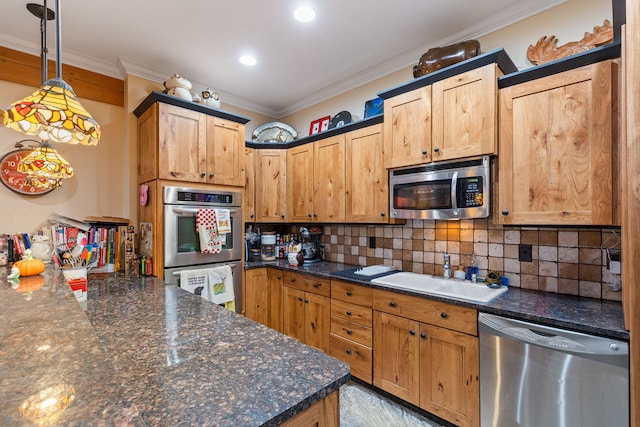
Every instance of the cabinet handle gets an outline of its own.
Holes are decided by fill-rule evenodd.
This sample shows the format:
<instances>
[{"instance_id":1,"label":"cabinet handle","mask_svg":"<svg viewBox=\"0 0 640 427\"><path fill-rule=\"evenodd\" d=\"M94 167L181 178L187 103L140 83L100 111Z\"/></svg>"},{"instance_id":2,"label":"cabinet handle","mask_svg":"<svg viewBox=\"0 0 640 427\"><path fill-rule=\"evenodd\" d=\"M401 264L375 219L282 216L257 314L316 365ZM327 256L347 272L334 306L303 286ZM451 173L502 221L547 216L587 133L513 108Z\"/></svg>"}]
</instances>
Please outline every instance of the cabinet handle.
<instances>
[{"instance_id":1,"label":"cabinet handle","mask_svg":"<svg viewBox=\"0 0 640 427\"><path fill-rule=\"evenodd\" d=\"M347 291L346 294L348 296L352 296L352 292L351 291Z\"/></svg>"},{"instance_id":2,"label":"cabinet handle","mask_svg":"<svg viewBox=\"0 0 640 427\"><path fill-rule=\"evenodd\" d=\"M285 214L281 214L281 218L284 219L285 218Z\"/></svg>"},{"instance_id":3,"label":"cabinet handle","mask_svg":"<svg viewBox=\"0 0 640 427\"><path fill-rule=\"evenodd\" d=\"M305 303L309 303L309 300L305 299L304 301Z\"/></svg>"},{"instance_id":4,"label":"cabinet handle","mask_svg":"<svg viewBox=\"0 0 640 427\"><path fill-rule=\"evenodd\" d=\"M396 307L396 302L392 301L388 304L392 307Z\"/></svg>"},{"instance_id":5,"label":"cabinet handle","mask_svg":"<svg viewBox=\"0 0 640 427\"><path fill-rule=\"evenodd\" d=\"M277 277L277 280L280 280L281 278L281 277L279 274Z\"/></svg>"},{"instance_id":6,"label":"cabinet handle","mask_svg":"<svg viewBox=\"0 0 640 427\"><path fill-rule=\"evenodd\" d=\"M503 216L507 216L509 213L509 211L507 210L502 210L502 212L501 212Z\"/></svg>"},{"instance_id":7,"label":"cabinet handle","mask_svg":"<svg viewBox=\"0 0 640 427\"><path fill-rule=\"evenodd\" d=\"M427 335L425 333L421 333L420 336L422 339L426 339Z\"/></svg>"},{"instance_id":8,"label":"cabinet handle","mask_svg":"<svg viewBox=\"0 0 640 427\"><path fill-rule=\"evenodd\" d=\"M352 351L353 350L349 349L344 350L346 351L346 353L350 355L352 352Z\"/></svg>"},{"instance_id":9,"label":"cabinet handle","mask_svg":"<svg viewBox=\"0 0 640 427\"><path fill-rule=\"evenodd\" d=\"M415 336L416 332L413 330L411 330L409 331L410 335Z\"/></svg>"},{"instance_id":10,"label":"cabinet handle","mask_svg":"<svg viewBox=\"0 0 640 427\"><path fill-rule=\"evenodd\" d=\"M380 213L381 217L385 217L385 212L382 212Z\"/></svg>"},{"instance_id":11,"label":"cabinet handle","mask_svg":"<svg viewBox=\"0 0 640 427\"><path fill-rule=\"evenodd\" d=\"M302 297L298 297L298 301L303 301L303 298Z\"/></svg>"},{"instance_id":12,"label":"cabinet handle","mask_svg":"<svg viewBox=\"0 0 640 427\"><path fill-rule=\"evenodd\" d=\"M296 278L295 277L291 277L290 280L293 284L296 280Z\"/></svg>"},{"instance_id":13,"label":"cabinet handle","mask_svg":"<svg viewBox=\"0 0 640 427\"><path fill-rule=\"evenodd\" d=\"M319 288L320 284L316 282L315 284L314 282L312 286L315 288Z\"/></svg>"},{"instance_id":14,"label":"cabinet handle","mask_svg":"<svg viewBox=\"0 0 640 427\"><path fill-rule=\"evenodd\" d=\"M432 150L436 153L438 153L440 151L439 147L436 147Z\"/></svg>"},{"instance_id":15,"label":"cabinet handle","mask_svg":"<svg viewBox=\"0 0 640 427\"><path fill-rule=\"evenodd\" d=\"M254 214L250 214L250 218L254 218Z\"/></svg>"},{"instance_id":16,"label":"cabinet handle","mask_svg":"<svg viewBox=\"0 0 640 427\"><path fill-rule=\"evenodd\" d=\"M206 172L201 172L200 176L203 177L207 176L206 175Z\"/></svg>"},{"instance_id":17,"label":"cabinet handle","mask_svg":"<svg viewBox=\"0 0 640 427\"><path fill-rule=\"evenodd\" d=\"M346 333L349 335L352 335L352 330L350 329L346 329Z\"/></svg>"},{"instance_id":18,"label":"cabinet handle","mask_svg":"<svg viewBox=\"0 0 640 427\"><path fill-rule=\"evenodd\" d=\"M316 219L318 217L317 213L314 213L313 215Z\"/></svg>"},{"instance_id":19,"label":"cabinet handle","mask_svg":"<svg viewBox=\"0 0 640 427\"><path fill-rule=\"evenodd\" d=\"M212 171L209 175L209 178L213 178L214 177L214 173Z\"/></svg>"},{"instance_id":20,"label":"cabinet handle","mask_svg":"<svg viewBox=\"0 0 640 427\"><path fill-rule=\"evenodd\" d=\"M426 155L428 152L428 150L424 149L421 151L422 155Z\"/></svg>"},{"instance_id":21,"label":"cabinet handle","mask_svg":"<svg viewBox=\"0 0 640 427\"><path fill-rule=\"evenodd\" d=\"M171 171L170 174L172 177L177 177L178 175L179 174L174 171Z\"/></svg>"},{"instance_id":22,"label":"cabinet handle","mask_svg":"<svg viewBox=\"0 0 640 427\"><path fill-rule=\"evenodd\" d=\"M441 315L442 318L445 319L449 316L448 315L446 312L442 312Z\"/></svg>"},{"instance_id":23,"label":"cabinet handle","mask_svg":"<svg viewBox=\"0 0 640 427\"><path fill-rule=\"evenodd\" d=\"M311 212L310 214L309 212L308 217L311 218L312 216Z\"/></svg>"},{"instance_id":24,"label":"cabinet handle","mask_svg":"<svg viewBox=\"0 0 640 427\"><path fill-rule=\"evenodd\" d=\"M353 313L349 310L347 310L346 313L347 316L351 316L352 314Z\"/></svg>"}]
</instances>

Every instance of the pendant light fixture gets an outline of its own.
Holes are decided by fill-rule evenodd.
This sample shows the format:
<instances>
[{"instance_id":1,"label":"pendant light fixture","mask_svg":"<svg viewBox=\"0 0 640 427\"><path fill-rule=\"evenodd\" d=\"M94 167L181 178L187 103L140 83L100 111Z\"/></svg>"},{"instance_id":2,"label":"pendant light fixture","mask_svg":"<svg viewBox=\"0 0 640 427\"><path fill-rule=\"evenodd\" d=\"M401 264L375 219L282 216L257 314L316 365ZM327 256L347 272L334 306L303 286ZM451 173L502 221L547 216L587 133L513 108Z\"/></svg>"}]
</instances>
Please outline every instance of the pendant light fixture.
<instances>
[{"instance_id":1,"label":"pendant light fixture","mask_svg":"<svg viewBox=\"0 0 640 427\"><path fill-rule=\"evenodd\" d=\"M36 136L44 140L59 143L64 143L90 145L98 145L101 133L101 128L95 119L82 107L70 85L62 79L61 44L60 0L55 0L56 50L56 74L55 78L47 80L46 39L46 22L50 15L46 0L44 0L44 6L40 15L35 12L41 6L32 4L27 5L29 11L40 18L43 26L43 82L41 87L29 96L12 104L3 114L3 124L7 127L32 136Z\"/></svg>"}]
</instances>

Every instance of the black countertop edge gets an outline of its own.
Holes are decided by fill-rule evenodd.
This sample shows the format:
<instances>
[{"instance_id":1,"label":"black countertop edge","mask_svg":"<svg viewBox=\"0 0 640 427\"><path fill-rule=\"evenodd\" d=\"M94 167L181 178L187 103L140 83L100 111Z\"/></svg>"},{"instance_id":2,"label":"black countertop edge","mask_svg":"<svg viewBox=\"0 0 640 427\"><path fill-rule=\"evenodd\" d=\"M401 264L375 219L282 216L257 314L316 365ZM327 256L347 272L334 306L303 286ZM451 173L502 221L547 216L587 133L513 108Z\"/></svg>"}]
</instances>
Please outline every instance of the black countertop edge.
<instances>
[{"instance_id":1,"label":"black countertop edge","mask_svg":"<svg viewBox=\"0 0 640 427\"><path fill-rule=\"evenodd\" d=\"M295 267L289 265L286 260L276 260L278 261L245 263L244 269L267 267L296 272L365 285L376 289L389 290L400 293L458 305L473 308L479 311L576 331L596 335L629 341L629 332L624 328L621 303L612 301L516 288L511 288L505 293L486 303L480 303L441 296L424 294L371 283L369 279L358 280L336 274L359 266L324 261ZM616 318L599 319L598 315L604 312Z\"/></svg>"},{"instance_id":2,"label":"black countertop edge","mask_svg":"<svg viewBox=\"0 0 640 427\"><path fill-rule=\"evenodd\" d=\"M161 92L153 91L147 96L133 112L134 115L139 118L148 108L156 102L161 102L195 111L217 117L242 124L246 124L251 119L204 105L189 101L184 100Z\"/></svg>"},{"instance_id":3,"label":"black countertop edge","mask_svg":"<svg viewBox=\"0 0 640 427\"><path fill-rule=\"evenodd\" d=\"M492 63L496 63L505 75L516 72L517 68L511 59L503 48L499 48L477 56L431 73L385 91L378 94L382 99L388 99L407 92L427 86L436 82Z\"/></svg>"},{"instance_id":4,"label":"black countertop edge","mask_svg":"<svg viewBox=\"0 0 640 427\"><path fill-rule=\"evenodd\" d=\"M564 58L559 59L542 65L536 66L503 76L498 78L498 88L500 89L548 76L598 62L606 60L620 57L621 51L621 42L615 42Z\"/></svg>"},{"instance_id":5,"label":"black countertop edge","mask_svg":"<svg viewBox=\"0 0 640 427\"><path fill-rule=\"evenodd\" d=\"M310 143L315 141L368 127L373 125L383 123L383 114L379 114L374 116L373 116L347 124L343 126L332 129L285 143L273 143L269 142L261 143L249 141L246 141L245 145L250 148L265 149L286 149Z\"/></svg>"}]
</instances>

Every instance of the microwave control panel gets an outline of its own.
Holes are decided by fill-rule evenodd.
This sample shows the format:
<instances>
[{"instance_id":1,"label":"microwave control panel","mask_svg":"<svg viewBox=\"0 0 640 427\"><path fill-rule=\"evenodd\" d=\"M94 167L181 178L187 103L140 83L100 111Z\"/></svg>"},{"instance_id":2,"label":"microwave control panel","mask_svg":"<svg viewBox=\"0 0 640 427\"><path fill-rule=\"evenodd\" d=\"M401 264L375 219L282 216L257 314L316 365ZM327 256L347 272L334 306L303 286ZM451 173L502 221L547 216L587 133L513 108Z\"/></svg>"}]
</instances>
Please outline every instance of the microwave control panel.
<instances>
[{"instance_id":1,"label":"microwave control panel","mask_svg":"<svg viewBox=\"0 0 640 427\"><path fill-rule=\"evenodd\" d=\"M457 204L458 208L467 208L483 206L484 202L483 185L483 177L478 176L472 177L458 178L457 185Z\"/></svg>"}]
</instances>

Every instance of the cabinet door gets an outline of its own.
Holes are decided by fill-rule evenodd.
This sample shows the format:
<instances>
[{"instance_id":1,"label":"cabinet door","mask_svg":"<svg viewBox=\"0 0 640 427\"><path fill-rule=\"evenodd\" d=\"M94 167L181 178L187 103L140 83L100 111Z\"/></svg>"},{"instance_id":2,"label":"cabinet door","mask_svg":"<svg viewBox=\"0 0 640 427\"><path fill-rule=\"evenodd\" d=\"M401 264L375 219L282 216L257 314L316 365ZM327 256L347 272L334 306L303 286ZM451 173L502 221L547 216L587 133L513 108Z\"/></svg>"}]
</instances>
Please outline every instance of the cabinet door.
<instances>
[{"instance_id":1,"label":"cabinet door","mask_svg":"<svg viewBox=\"0 0 640 427\"><path fill-rule=\"evenodd\" d=\"M158 174L161 179L197 182L206 182L206 115L190 110L167 104L159 104L160 113L159 124L159 157Z\"/></svg>"},{"instance_id":2,"label":"cabinet door","mask_svg":"<svg viewBox=\"0 0 640 427\"><path fill-rule=\"evenodd\" d=\"M329 353L330 325L330 298L306 292L304 296L305 298L305 343L321 350L326 353Z\"/></svg>"},{"instance_id":3,"label":"cabinet door","mask_svg":"<svg viewBox=\"0 0 640 427\"><path fill-rule=\"evenodd\" d=\"M266 267L257 269L250 269L245 271L245 316L264 325L269 326L269 284Z\"/></svg>"},{"instance_id":4,"label":"cabinet door","mask_svg":"<svg viewBox=\"0 0 640 427\"><path fill-rule=\"evenodd\" d=\"M326 222L345 222L345 135L343 134L314 142L314 173L313 212L315 221Z\"/></svg>"},{"instance_id":5,"label":"cabinet door","mask_svg":"<svg viewBox=\"0 0 640 427\"><path fill-rule=\"evenodd\" d=\"M256 151L256 221L261 222L281 222L285 220L286 206L286 179L287 173L286 150L262 149Z\"/></svg>"},{"instance_id":6,"label":"cabinet door","mask_svg":"<svg viewBox=\"0 0 640 427\"><path fill-rule=\"evenodd\" d=\"M305 292L300 290L284 286L283 289L283 332L284 334L295 338L302 342L305 342Z\"/></svg>"},{"instance_id":7,"label":"cabinet door","mask_svg":"<svg viewBox=\"0 0 640 427\"><path fill-rule=\"evenodd\" d=\"M243 154L244 144L244 125L212 116L207 116L206 156L207 162L206 161L207 183L214 184L237 186L242 186L244 182Z\"/></svg>"},{"instance_id":8,"label":"cabinet door","mask_svg":"<svg viewBox=\"0 0 640 427\"><path fill-rule=\"evenodd\" d=\"M432 136L433 161L453 159L488 154L495 154L497 142L497 64L490 64L483 67L472 70L434 83L432 89L432 109L433 113Z\"/></svg>"},{"instance_id":9,"label":"cabinet door","mask_svg":"<svg viewBox=\"0 0 640 427\"><path fill-rule=\"evenodd\" d=\"M269 294L269 325L271 328L281 332L283 331L283 274L281 270L270 268L268 268Z\"/></svg>"},{"instance_id":10,"label":"cabinet door","mask_svg":"<svg viewBox=\"0 0 640 427\"><path fill-rule=\"evenodd\" d=\"M479 349L478 338L438 327L420 324L420 354L421 358L420 369L420 407L459 426L479 426Z\"/></svg>"},{"instance_id":11,"label":"cabinet door","mask_svg":"<svg viewBox=\"0 0 640 427\"><path fill-rule=\"evenodd\" d=\"M138 185L156 179L158 163L158 144L157 140L158 122L158 103L153 105L138 118L137 152L138 158L138 165L137 169L138 179Z\"/></svg>"},{"instance_id":12,"label":"cabinet door","mask_svg":"<svg viewBox=\"0 0 640 427\"><path fill-rule=\"evenodd\" d=\"M419 376L420 366L419 362L420 348L418 335L419 331L419 322L381 312L374 311L374 385L402 399L415 405L419 405Z\"/></svg>"},{"instance_id":13,"label":"cabinet door","mask_svg":"<svg viewBox=\"0 0 640 427\"><path fill-rule=\"evenodd\" d=\"M500 93L500 138L498 186L499 190L495 219L504 224L608 225L614 224L613 187L614 161L617 148L612 127L614 102L612 92L615 71L612 61L604 61L502 89Z\"/></svg>"},{"instance_id":14,"label":"cabinet door","mask_svg":"<svg viewBox=\"0 0 640 427\"><path fill-rule=\"evenodd\" d=\"M347 133L346 150L346 222L370 222L387 223L389 216L388 173L384 166L383 125L379 124Z\"/></svg>"},{"instance_id":15,"label":"cabinet door","mask_svg":"<svg viewBox=\"0 0 640 427\"><path fill-rule=\"evenodd\" d=\"M431 161L431 85L384 100L384 126L385 160L387 168L415 165Z\"/></svg>"},{"instance_id":16,"label":"cabinet door","mask_svg":"<svg viewBox=\"0 0 640 427\"><path fill-rule=\"evenodd\" d=\"M314 177L313 160L313 144L307 144L296 147L287 150L287 164L290 165L287 178L287 221L308 222L313 220L313 181Z\"/></svg>"},{"instance_id":17,"label":"cabinet door","mask_svg":"<svg viewBox=\"0 0 640 427\"><path fill-rule=\"evenodd\" d=\"M255 150L251 148L244 148L244 166L245 174L244 172L245 179L243 199L243 222L252 222L256 221L255 196L256 198L255 186L256 182L255 177L255 171L256 165L255 156L256 158Z\"/></svg>"}]
</instances>

